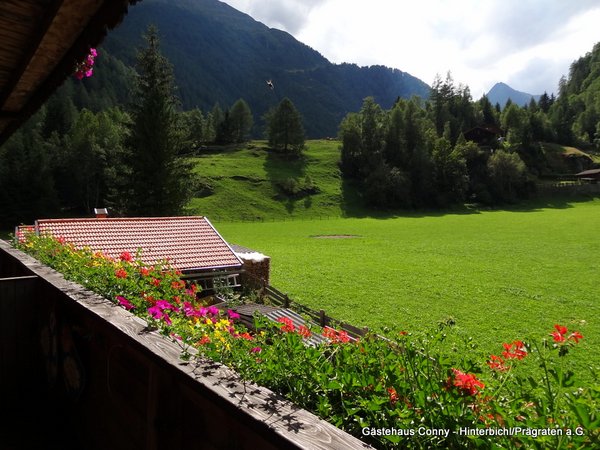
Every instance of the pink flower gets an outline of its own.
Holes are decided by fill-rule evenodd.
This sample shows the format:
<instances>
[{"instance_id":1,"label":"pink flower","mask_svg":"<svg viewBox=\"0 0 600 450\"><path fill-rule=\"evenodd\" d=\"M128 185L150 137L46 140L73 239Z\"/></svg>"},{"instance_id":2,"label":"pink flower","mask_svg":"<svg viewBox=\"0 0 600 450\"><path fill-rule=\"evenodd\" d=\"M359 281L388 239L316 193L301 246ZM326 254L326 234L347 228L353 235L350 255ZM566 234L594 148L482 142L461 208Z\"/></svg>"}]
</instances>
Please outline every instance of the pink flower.
<instances>
[{"instance_id":1,"label":"pink flower","mask_svg":"<svg viewBox=\"0 0 600 450\"><path fill-rule=\"evenodd\" d=\"M117 296L116 298L120 306L121 306L128 310L132 310L136 307L133 304L128 301L125 297L121 296Z\"/></svg>"},{"instance_id":2,"label":"pink flower","mask_svg":"<svg viewBox=\"0 0 600 450\"><path fill-rule=\"evenodd\" d=\"M236 312L230 309L227 312L229 318L233 320L241 318L240 317L240 315Z\"/></svg>"},{"instance_id":3,"label":"pink flower","mask_svg":"<svg viewBox=\"0 0 600 450\"><path fill-rule=\"evenodd\" d=\"M93 73L93 66L95 62L95 58L96 58L98 54L95 48L91 48L89 53L82 62L76 64L75 67L74 75L77 79L81 80L85 77L90 77Z\"/></svg>"},{"instance_id":4,"label":"pink flower","mask_svg":"<svg viewBox=\"0 0 600 450\"><path fill-rule=\"evenodd\" d=\"M219 309L213 305L212 305L207 308L207 314L209 314L213 316L217 316L219 313Z\"/></svg>"},{"instance_id":5,"label":"pink flower","mask_svg":"<svg viewBox=\"0 0 600 450\"><path fill-rule=\"evenodd\" d=\"M251 349L250 348L250 353L259 353L263 350L262 349L261 347L255 347Z\"/></svg>"},{"instance_id":6,"label":"pink flower","mask_svg":"<svg viewBox=\"0 0 600 450\"><path fill-rule=\"evenodd\" d=\"M167 301L165 300L157 300L155 304L155 306L161 309L162 310L167 310L178 311L178 308L173 305Z\"/></svg>"},{"instance_id":7,"label":"pink flower","mask_svg":"<svg viewBox=\"0 0 600 450\"><path fill-rule=\"evenodd\" d=\"M173 323L168 315L169 314L164 313L162 308L158 306L154 306L147 309L148 312L150 316L157 320L164 320L167 324L171 325Z\"/></svg>"}]
</instances>

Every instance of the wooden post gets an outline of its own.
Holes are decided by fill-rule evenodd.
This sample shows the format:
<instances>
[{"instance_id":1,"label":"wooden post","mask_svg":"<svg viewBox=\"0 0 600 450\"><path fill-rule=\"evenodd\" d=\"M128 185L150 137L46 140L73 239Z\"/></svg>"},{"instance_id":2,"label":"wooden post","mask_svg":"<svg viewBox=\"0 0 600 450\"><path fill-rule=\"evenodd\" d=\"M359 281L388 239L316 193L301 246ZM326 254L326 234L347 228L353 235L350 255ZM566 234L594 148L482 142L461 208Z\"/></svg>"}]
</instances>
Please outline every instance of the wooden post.
<instances>
[{"instance_id":1,"label":"wooden post","mask_svg":"<svg viewBox=\"0 0 600 450\"><path fill-rule=\"evenodd\" d=\"M325 320L326 316L325 311L321 309L319 312L320 324L321 327L324 327L325 325Z\"/></svg>"},{"instance_id":2,"label":"wooden post","mask_svg":"<svg viewBox=\"0 0 600 450\"><path fill-rule=\"evenodd\" d=\"M290 300L287 294L284 297L284 308L288 308L290 303Z\"/></svg>"}]
</instances>

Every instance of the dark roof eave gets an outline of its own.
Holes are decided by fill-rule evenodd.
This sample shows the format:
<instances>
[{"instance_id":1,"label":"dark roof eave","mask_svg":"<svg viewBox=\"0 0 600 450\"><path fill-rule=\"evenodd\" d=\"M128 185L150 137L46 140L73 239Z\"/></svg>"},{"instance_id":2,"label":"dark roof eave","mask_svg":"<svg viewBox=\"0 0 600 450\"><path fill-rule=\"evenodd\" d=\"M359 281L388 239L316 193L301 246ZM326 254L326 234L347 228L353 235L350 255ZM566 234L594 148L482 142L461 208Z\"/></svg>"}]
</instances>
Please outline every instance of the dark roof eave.
<instances>
[{"instance_id":1,"label":"dark roof eave","mask_svg":"<svg viewBox=\"0 0 600 450\"><path fill-rule=\"evenodd\" d=\"M187 275L198 273L209 273L213 271L236 271L241 270L243 266L241 265L232 265L216 266L197 268L193 268L181 270L182 274Z\"/></svg>"},{"instance_id":2,"label":"dark roof eave","mask_svg":"<svg viewBox=\"0 0 600 450\"><path fill-rule=\"evenodd\" d=\"M50 96L73 72L73 62L81 60L88 54L90 48L98 46L104 39L108 30L117 26L127 13L129 5L133 5L142 0L105 0L96 13L90 18L86 27L74 43L65 53L55 67L46 77L42 83L35 89L26 103L19 111L10 113L11 120L0 132L0 146L26 121L41 107Z\"/></svg>"}]
</instances>

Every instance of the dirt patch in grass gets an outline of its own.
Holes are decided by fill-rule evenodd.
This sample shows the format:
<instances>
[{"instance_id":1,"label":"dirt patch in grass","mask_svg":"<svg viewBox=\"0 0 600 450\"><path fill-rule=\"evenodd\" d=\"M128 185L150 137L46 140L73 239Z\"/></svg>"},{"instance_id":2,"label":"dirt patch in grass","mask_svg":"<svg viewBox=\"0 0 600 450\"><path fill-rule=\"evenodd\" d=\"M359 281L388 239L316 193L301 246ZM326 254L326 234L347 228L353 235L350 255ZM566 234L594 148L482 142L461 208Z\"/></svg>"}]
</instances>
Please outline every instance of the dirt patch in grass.
<instances>
[{"instance_id":1,"label":"dirt patch in grass","mask_svg":"<svg viewBox=\"0 0 600 450\"><path fill-rule=\"evenodd\" d=\"M342 234L333 234L331 235L314 235L310 236L311 238L326 239L340 239L353 238L357 238L361 237L360 235Z\"/></svg>"}]
</instances>

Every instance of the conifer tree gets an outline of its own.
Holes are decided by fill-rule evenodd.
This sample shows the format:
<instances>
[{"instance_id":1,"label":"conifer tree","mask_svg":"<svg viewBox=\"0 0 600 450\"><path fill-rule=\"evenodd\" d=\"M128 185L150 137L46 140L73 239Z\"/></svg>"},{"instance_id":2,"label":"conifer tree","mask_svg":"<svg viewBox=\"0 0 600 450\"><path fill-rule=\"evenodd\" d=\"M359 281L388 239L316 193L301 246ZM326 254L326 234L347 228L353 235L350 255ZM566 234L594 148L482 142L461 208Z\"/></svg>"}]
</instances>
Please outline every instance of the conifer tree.
<instances>
[{"instance_id":1,"label":"conifer tree","mask_svg":"<svg viewBox=\"0 0 600 450\"><path fill-rule=\"evenodd\" d=\"M230 109L229 115L231 135L233 142L240 143L246 141L250 133L253 123L252 113L249 106L243 99L238 99Z\"/></svg>"},{"instance_id":2,"label":"conifer tree","mask_svg":"<svg viewBox=\"0 0 600 450\"><path fill-rule=\"evenodd\" d=\"M130 214L147 215L171 215L180 214L190 195L189 183L191 171L190 167L179 154L182 147L182 134L179 129L176 109L177 101L174 94L173 73L171 65L159 50L159 41L156 28L150 26L145 37L147 47L138 52L136 90L135 102L131 111L132 123L129 143L132 151L131 165L132 169L130 203L128 209Z\"/></svg>"},{"instance_id":3,"label":"conifer tree","mask_svg":"<svg viewBox=\"0 0 600 450\"><path fill-rule=\"evenodd\" d=\"M277 107L266 114L268 140L271 148L288 153L300 154L304 147L305 139L304 129L301 116L289 98L284 98Z\"/></svg>"}]
</instances>

